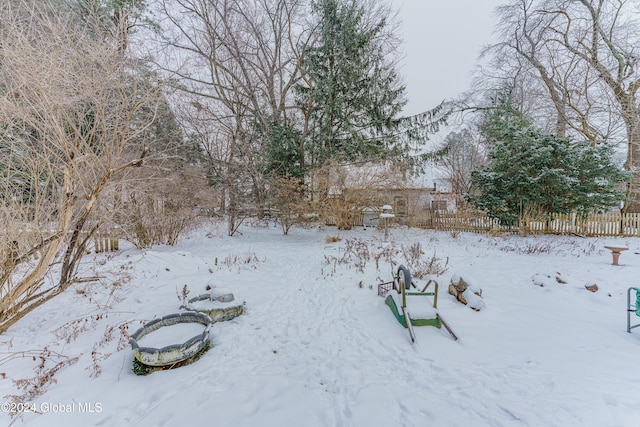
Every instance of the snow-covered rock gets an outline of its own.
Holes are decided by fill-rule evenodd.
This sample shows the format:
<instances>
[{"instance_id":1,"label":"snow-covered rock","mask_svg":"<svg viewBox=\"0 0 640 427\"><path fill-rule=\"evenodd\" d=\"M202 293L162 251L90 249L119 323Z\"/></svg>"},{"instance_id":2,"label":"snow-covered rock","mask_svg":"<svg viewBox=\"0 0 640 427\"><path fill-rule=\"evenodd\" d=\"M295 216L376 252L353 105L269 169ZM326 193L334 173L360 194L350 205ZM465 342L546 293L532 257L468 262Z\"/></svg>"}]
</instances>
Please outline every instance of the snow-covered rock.
<instances>
[{"instance_id":1,"label":"snow-covered rock","mask_svg":"<svg viewBox=\"0 0 640 427\"><path fill-rule=\"evenodd\" d=\"M485 307L484 301L482 299L482 289L471 281L463 278L457 274L454 274L451 279L448 290L450 294L454 296L460 302L468 306L474 310L478 311Z\"/></svg>"}]
</instances>

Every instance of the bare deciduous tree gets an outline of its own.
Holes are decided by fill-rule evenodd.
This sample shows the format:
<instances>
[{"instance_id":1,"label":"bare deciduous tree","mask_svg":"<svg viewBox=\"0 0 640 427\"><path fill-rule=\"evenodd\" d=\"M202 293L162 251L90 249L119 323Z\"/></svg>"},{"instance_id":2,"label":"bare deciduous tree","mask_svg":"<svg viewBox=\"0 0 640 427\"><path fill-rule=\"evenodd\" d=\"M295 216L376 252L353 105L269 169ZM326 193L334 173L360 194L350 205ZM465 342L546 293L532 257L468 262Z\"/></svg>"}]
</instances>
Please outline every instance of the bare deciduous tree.
<instances>
[{"instance_id":1,"label":"bare deciduous tree","mask_svg":"<svg viewBox=\"0 0 640 427\"><path fill-rule=\"evenodd\" d=\"M558 117L556 131L561 136L567 128L596 143L626 140L627 144L626 168L634 172L629 184L629 203L626 208L631 211L640 211L640 108L637 97L640 86L640 57L637 52L637 46L640 41L640 24L633 2L608 0L515 0L500 8L502 34L501 53L515 52L522 65L526 64L534 70L545 88Z\"/></svg>"},{"instance_id":2,"label":"bare deciduous tree","mask_svg":"<svg viewBox=\"0 0 640 427\"><path fill-rule=\"evenodd\" d=\"M446 136L439 150L442 153L437 160L437 164L441 170L445 178L451 184L451 190L457 197L457 204L458 208L462 208L464 204L464 196L468 194L472 191L471 180L471 174L472 170L486 162L486 157L483 152L482 146L478 139L471 130L465 128L458 132L452 132Z\"/></svg>"},{"instance_id":3,"label":"bare deciduous tree","mask_svg":"<svg viewBox=\"0 0 640 427\"><path fill-rule=\"evenodd\" d=\"M101 227L101 221L91 221L96 206L110 181L124 170L142 164L144 151L133 158L127 153L128 145L145 127L145 122L133 124L133 118L140 109L152 107L155 97L141 91L132 75L135 71L110 42L95 37L86 27L79 26L74 16L50 7L44 2L23 3L16 6L4 3L0 4L0 138L3 153L0 159L0 216L4 224L0 241L2 264L0 275L0 334L24 315L82 279L76 277L78 262L85 253L92 234Z\"/></svg>"},{"instance_id":4,"label":"bare deciduous tree","mask_svg":"<svg viewBox=\"0 0 640 427\"><path fill-rule=\"evenodd\" d=\"M205 160L202 150L191 141L185 140L184 135L175 115L165 97L165 91L157 91L158 81L157 75L151 71L143 72L138 77L138 87L146 87L159 96L153 108L146 108L136 114L134 127L141 123L146 130L137 134L135 139L130 141L128 152L137 153L143 147L148 147L148 153L144 167L129 169L113 180L99 208L100 212L109 217L109 223L118 228L117 232L138 247L147 247L157 244L175 244L180 236L200 223L200 218L211 211L215 205L214 199L216 192L209 184L204 166Z\"/></svg>"},{"instance_id":5,"label":"bare deciduous tree","mask_svg":"<svg viewBox=\"0 0 640 427\"><path fill-rule=\"evenodd\" d=\"M139 168L129 171L111 189L120 193L116 203L112 198L102 207L117 212L117 220L113 221L124 238L139 248L160 244L174 245L185 232L195 229L206 215L205 210L214 206L212 201L214 194L206 181L202 168L196 165L181 165L177 162L164 162L161 167ZM147 163L153 163L155 159L150 159Z\"/></svg>"},{"instance_id":6,"label":"bare deciduous tree","mask_svg":"<svg viewBox=\"0 0 640 427\"><path fill-rule=\"evenodd\" d=\"M265 203L266 187L262 171L262 155L266 136L272 126L288 121L293 113L292 89L299 76L299 49L305 42L305 31L299 31L300 9L303 2L299 0L223 0L214 2L206 0L163 0L163 6L166 19L165 44L171 59L163 62L162 67L176 79L177 86L183 93L184 108L196 109L189 118L206 117L206 121L188 124L187 134L200 138L206 135L203 140L217 172L221 174L226 193L225 207L229 217L230 234L237 223L235 214L243 210L238 196L250 192L259 210ZM219 149L211 144L221 144L225 149ZM210 126L204 134L202 126ZM176 56L184 61L176 63Z\"/></svg>"}]
</instances>

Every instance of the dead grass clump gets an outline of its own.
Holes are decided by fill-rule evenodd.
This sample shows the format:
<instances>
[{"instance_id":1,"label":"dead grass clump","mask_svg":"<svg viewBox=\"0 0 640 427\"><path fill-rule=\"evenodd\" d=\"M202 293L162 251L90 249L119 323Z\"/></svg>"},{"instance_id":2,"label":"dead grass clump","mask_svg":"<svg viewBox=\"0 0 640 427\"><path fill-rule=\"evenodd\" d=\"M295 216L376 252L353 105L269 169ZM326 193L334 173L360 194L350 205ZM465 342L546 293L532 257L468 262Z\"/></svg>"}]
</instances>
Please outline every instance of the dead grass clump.
<instances>
[{"instance_id":1,"label":"dead grass clump","mask_svg":"<svg viewBox=\"0 0 640 427\"><path fill-rule=\"evenodd\" d=\"M411 245L407 246L401 244L401 250L404 257L407 263L411 265L417 264L424 254L421 243L417 241Z\"/></svg>"},{"instance_id":2,"label":"dead grass clump","mask_svg":"<svg viewBox=\"0 0 640 427\"><path fill-rule=\"evenodd\" d=\"M487 231L487 233L486 234L492 237L497 237L502 235L502 232L499 227L493 227L491 230Z\"/></svg>"},{"instance_id":3,"label":"dead grass clump","mask_svg":"<svg viewBox=\"0 0 640 427\"><path fill-rule=\"evenodd\" d=\"M334 243L338 242L342 240L340 236L338 235L327 235L324 240L326 244Z\"/></svg>"},{"instance_id":4,"label":"dead grass clump","mask_svg":"<svg viewBox=\"0 0 640 427\"><path fill-rule=\"evenodd\" d=\"M546 241L536 242L523 242L514 241L513 244L502 247L499 249L505 252L514 252L518 254L530 255L541 254L548 254L552 253L554 249L554 245L550 242Z\"/></svg>"},{"instance_id":5,"label":"dead grass clump","mask_svg":"<svg viewBox=\"0 0 640 427\"><path fill-rule=\"evenodd\" d=\"M428 276L432 275L439 276L443 274L448 270L448 265L449 259L447 256L444 260L436 256L435 252L430 258L426 257L421 257L416 264L413 265L412 272L412 276L418 279L422 279Z\"/></svg>"}]
</instances>

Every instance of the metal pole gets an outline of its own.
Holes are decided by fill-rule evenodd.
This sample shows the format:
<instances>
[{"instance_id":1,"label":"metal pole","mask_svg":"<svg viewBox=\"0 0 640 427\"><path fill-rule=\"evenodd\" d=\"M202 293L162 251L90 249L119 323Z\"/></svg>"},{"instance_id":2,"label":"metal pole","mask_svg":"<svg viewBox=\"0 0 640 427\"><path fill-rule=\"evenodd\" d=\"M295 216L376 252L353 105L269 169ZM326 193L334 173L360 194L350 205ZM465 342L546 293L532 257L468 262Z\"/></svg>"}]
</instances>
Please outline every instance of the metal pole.
<instances>
[{"instance_id":1,"label":"metal pole","mask_svg":"<svg viewBox=\"0 0 640 427\"><path fill-rule=\"evenodd\" d=\"M634 288L630 288L628 289L627 298L627 332L630 333L630 313L631 311L630 298L631 290Z\"/></svg>"},{"instance_id":2,"label":"metal pole","mask_svg":"<svg viewBox=\"0 0 640 427\"><path fill-rule=\"evenodd\" d=\"M387 225L388 218L385 217L384 219L385 223L385 242L388 238L388 223Z\"/></svg>"}]
</instances>

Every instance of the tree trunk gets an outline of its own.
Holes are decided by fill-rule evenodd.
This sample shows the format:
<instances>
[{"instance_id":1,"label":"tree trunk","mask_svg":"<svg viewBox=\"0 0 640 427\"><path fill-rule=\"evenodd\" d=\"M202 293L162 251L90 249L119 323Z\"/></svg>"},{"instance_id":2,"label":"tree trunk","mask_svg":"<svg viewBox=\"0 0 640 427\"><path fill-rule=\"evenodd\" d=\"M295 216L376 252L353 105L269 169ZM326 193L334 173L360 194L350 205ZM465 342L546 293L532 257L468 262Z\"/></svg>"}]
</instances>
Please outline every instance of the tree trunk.
<instances>
[{"instance_id":1,"label":"tree trunk","mask_svg":"<svg viewBox=\"0 0 640 427\"><path fill-rule=\"evenodd\" d=\"M625 164L625 169L630 170L632 174L627 185L627 201L623 209L624 212L635 213L640 212L640 112L634 109L634 113L625 115L625 122L627 130L628 145L627 156Z\"/></svg>"}]
</instances>

